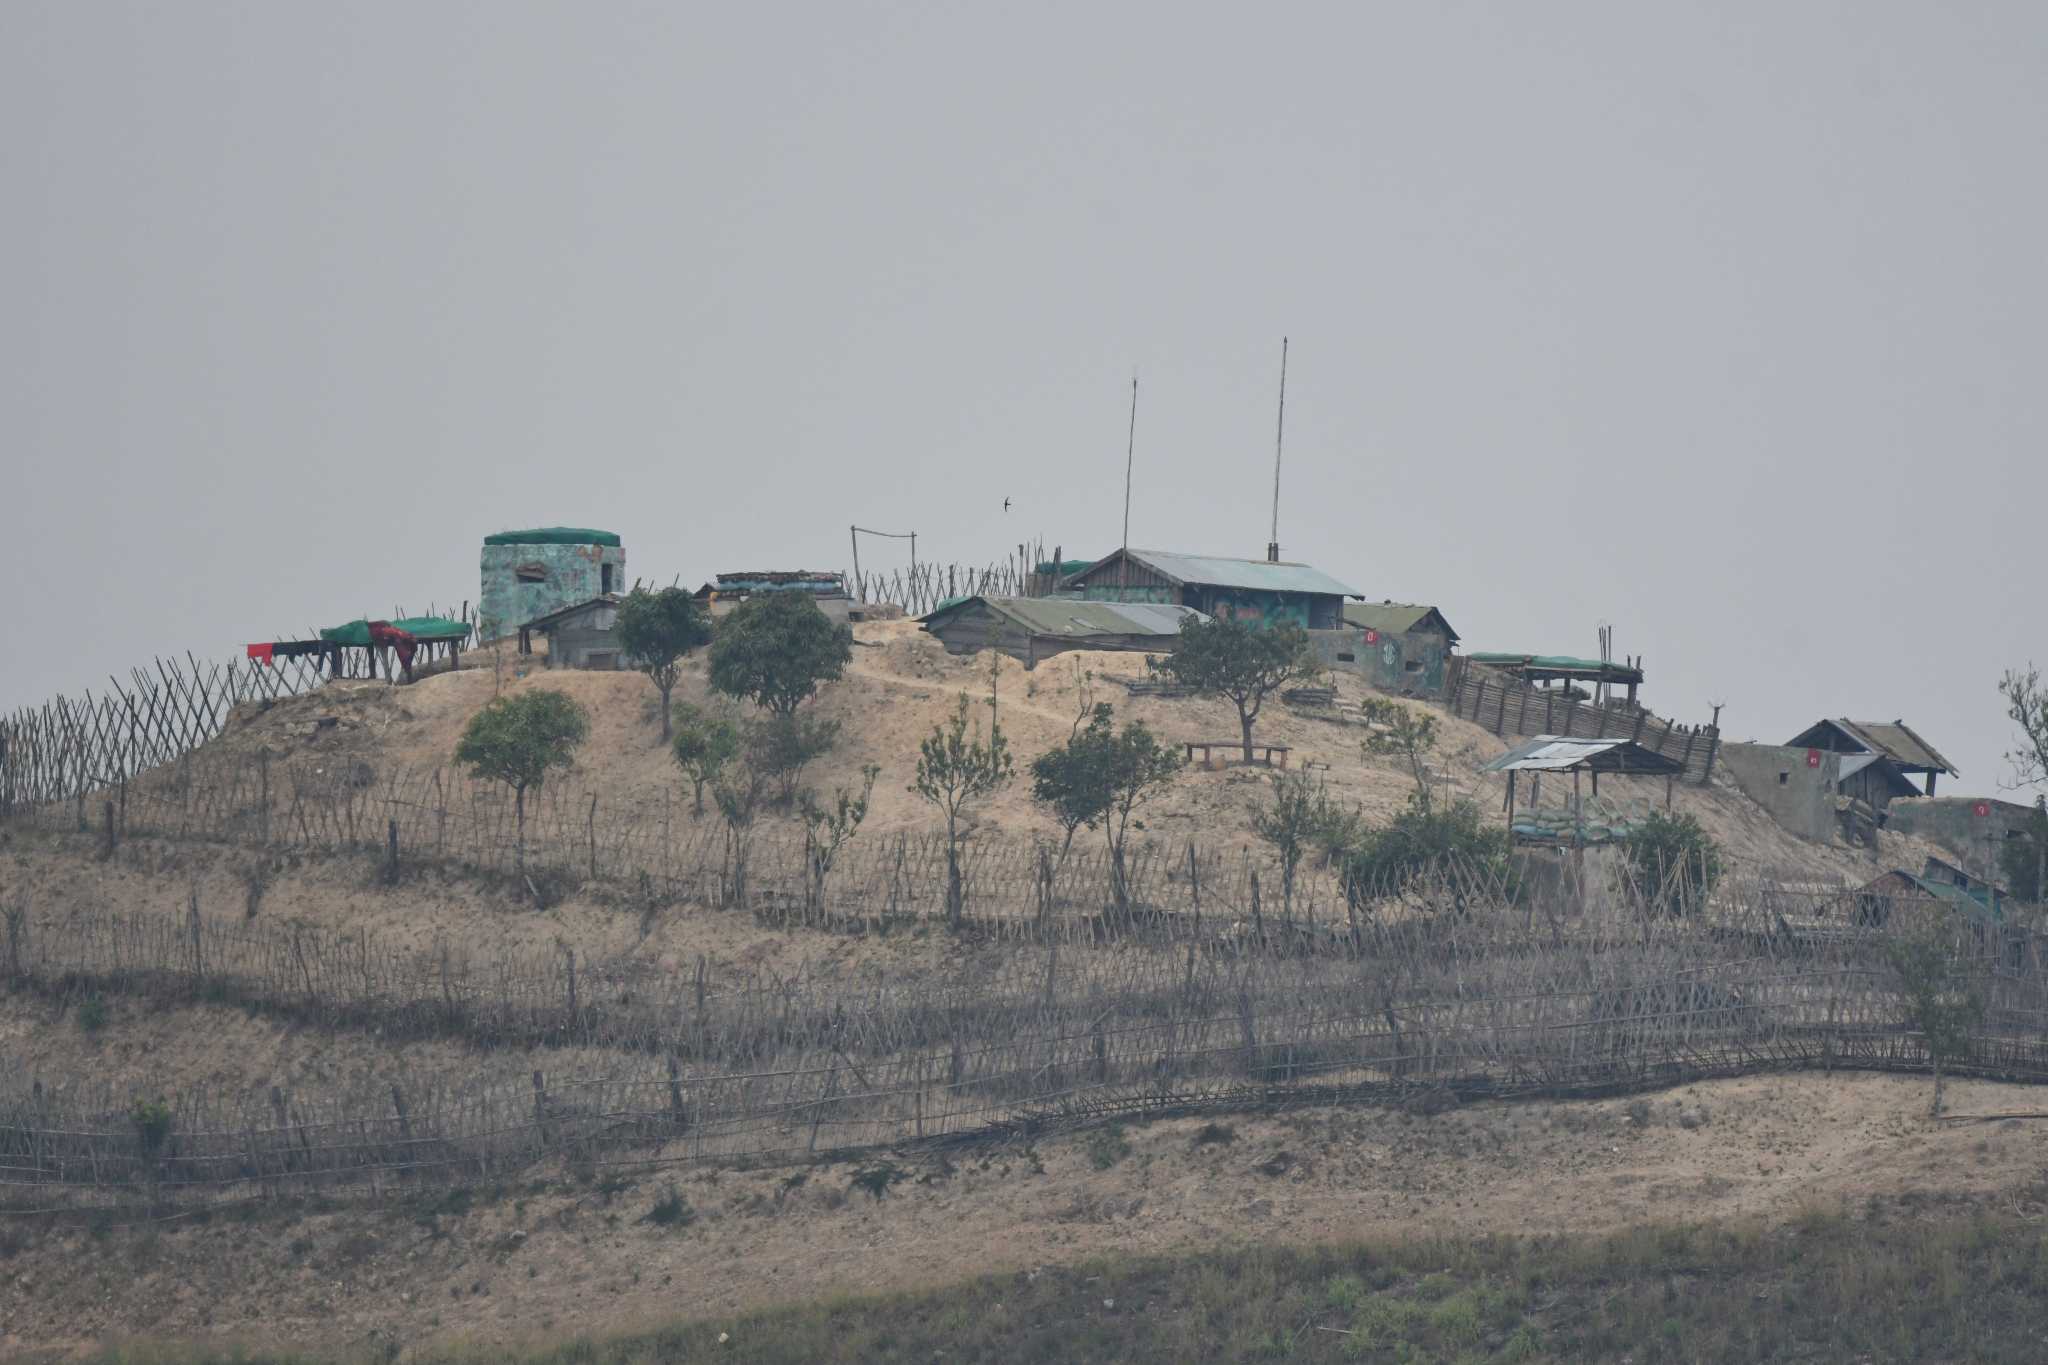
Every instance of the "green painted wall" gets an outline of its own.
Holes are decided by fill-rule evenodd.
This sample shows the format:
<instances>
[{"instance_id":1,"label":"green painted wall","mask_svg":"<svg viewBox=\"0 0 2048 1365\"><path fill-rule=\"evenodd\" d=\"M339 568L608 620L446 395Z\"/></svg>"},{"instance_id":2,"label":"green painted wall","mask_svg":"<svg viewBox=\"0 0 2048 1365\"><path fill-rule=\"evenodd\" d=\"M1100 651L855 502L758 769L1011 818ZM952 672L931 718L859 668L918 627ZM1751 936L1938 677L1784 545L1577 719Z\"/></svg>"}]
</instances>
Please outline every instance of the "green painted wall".
<instances>
[{"instance_id":1,"label":"green painted wall","mask_svg":"<svg viewBox=\"0 0 2048 1365\"><path fill-rule=\"evenodd\" d=\"M496 622L499 634L509 634L533 618L588 600L606 590L604 568L611 568L609 591L626 592L624 547L620 546L553 544L484 545L481 556L480 619ZM539 571L539 577L530 581L519 574L522 567Z\"/></svg>"},{"instance_id":2,"label":"green painted wall","mask_svg":"<svg viewBox=\"0 0 2048 1365\"><path fill-rule=\"evenodd\" d=\"M1243 589L1215 589L1198 586L1181 589L1163 585L1119 587L1113 584L1088 584L1082 593L1085 600L1185 605L1223 619L1240 619L1263 625L1289 622L1307 629L1334 627L1341 622L1341 598Z\"/></svg>"},{"instance_id":3,"label":"green painted wall","mask_svg":"<svg viewBox=\"0 0 2048 1365\"><path fill-rule=\"evenodd\" d=\"M1168 586L1136 586L1120 587L1110 584L1088 584L1082 594L1083 600L1142 603L1172 605L1180 602L1180 591Z\"/></svg>"}]
</instances>

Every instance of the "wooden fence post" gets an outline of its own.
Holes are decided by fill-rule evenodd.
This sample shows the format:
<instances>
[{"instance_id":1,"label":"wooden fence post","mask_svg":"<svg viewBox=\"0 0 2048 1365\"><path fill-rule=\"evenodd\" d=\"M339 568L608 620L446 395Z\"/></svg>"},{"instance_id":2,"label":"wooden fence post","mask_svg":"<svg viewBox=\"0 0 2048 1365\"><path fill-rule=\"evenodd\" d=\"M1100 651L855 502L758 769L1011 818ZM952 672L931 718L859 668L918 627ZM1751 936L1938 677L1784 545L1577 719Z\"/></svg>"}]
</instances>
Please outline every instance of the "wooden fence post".
<instances>
[{"instance_id":1,"label":"wooden fence post","mask_svg":"<svg viewBox=\"0 0 2048 1365\"><path fill-rule=\"evenodd\" d=\"M1700 783L1703 787L1709 785L1714 762L1717 753L1719 733L1718 720L1723 704L1716 704L1712 707L1713 715L1710 724L1708 748Z\"/></svg>"},{"instance_id":2,"label":"wooden fence post","mask_svg":"<svg viewBox=\"0 0 2048 1365\"><path fill-rule=\"evenodd\" d=\"M202 940L202 929L196 885L190 892L188 921L193 965L195 991L203 981L204 971Z\"/></svg>"},{"instance_id":3,"label":"wooden fence post","mask_svg":"<svg viewBox=\"0 0 2048 1365\"><path fill-rule=\"evenodd\" d=\"M671 1120L677 1133L687 1131L688 1125L680 1080L680 1069L676 1055L671 1051L667 1058L668 1091Z\"/></svg>"},{"instance_id":4,"label":"wooden fence post","mask_svg":"<svg viewBox=\"0 0 2048 1365\"><path fill-rule=\"evenodd\" d=\"M395 885L399 878L399 825L396 817L388 820L387 837L387 860L385 870L385 880L387 884Z\"/></svg>"}]
</instances>

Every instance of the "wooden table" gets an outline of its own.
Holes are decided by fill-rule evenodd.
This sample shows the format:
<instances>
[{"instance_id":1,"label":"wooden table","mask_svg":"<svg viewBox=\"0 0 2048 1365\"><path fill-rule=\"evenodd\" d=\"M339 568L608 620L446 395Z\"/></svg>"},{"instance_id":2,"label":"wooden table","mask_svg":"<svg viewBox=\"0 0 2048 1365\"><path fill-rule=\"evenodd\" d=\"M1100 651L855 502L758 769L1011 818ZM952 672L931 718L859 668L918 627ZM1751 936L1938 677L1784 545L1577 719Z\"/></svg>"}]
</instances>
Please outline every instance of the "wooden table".
<instances>
[{"instance_id":1,"label":"wooden table","mask_svg":"<svg viewBox=\"0 0 2048 1365\"><path fill-rule=\"evenodd\" d=\"M1286 768L1291 747L1283 744L1264 744L1256 742L1249 746L1255 757L1250 761L1272 767ZM1243 751L1246 747L1241 740L1219 741L1184 741L1188 762L1194 763L1197 749L1201 751L1201 761L1204 767L1211 765L1211 750L1222 749Z\"/></svg>"}]
</instances>

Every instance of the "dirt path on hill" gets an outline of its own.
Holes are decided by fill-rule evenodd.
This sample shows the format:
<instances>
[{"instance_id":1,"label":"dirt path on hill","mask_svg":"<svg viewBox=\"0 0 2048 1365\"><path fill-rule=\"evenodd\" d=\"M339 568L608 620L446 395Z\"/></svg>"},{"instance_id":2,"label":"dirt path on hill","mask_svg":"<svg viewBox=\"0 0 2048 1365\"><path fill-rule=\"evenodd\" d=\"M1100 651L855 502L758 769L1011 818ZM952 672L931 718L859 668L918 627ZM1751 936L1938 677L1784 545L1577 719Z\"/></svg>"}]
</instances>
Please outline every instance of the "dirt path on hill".
<instances>
[{"instance_id":1,"label":"dirt path on hill","mask_svg":"<svg viewBox=\"0 0 2048 1365\"><path fill-rule=\"evenodd\" d=\"M1928 1083L1913 1077L1796 1075L1702 1084L1630 1101L1475 1106L1429 1117L1373 1110L1312 1109L1274 1117L1168 1121L1006 1149L971 1149L946 1167L908 1159L882 1199L849 1188L854 1168L677 1173L620 1186L572 1185L573 1193L519 1186L469 1208L441 1193L407 1206L110 1231L12 1229L12 1253L0 1265L0 1356L129 1333L340 1348L505 1343L720 1314L832 1293L930 1286L981 1272L1021 1272L1109 1252L1174 1253L1241 1242L1286 1243L1435 1234L1589 1232L1648 1222L1754 1217L1778 1221L1815 1206L1990 1198L2038 1208L2048 1128L2036 1123L1937 1125L1923 1118ZM1957 1112L2037 1109L2039 1091L1966 1081L1950 1091ZM643 1219L671 1180L693 1213L687 1226L658 1226Z\"/></svg>"}]
</instances>

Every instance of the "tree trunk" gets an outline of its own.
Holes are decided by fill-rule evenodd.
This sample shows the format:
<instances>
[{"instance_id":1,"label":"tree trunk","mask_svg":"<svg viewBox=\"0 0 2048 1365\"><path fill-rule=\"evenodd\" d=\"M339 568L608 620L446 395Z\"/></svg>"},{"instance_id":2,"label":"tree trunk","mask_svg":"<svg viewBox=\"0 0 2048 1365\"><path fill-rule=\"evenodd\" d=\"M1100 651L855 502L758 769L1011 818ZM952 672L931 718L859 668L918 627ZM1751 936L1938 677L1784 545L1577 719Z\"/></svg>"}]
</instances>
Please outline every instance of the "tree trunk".
<instances>
[{"instance_id":1,"label":"tree trunk","mask_svg":"<svg viewBox=\"0 0 2048 1365\"><path fill-rule=\"evenodd\" d=\"M1932 1063L1934 1085L1932 1102L1930 1110L1930 1117L1939 1117L1943 1107L1943 1079L1939 1054L1930 1048Z\"/></svg>"},{"instance_id":2,"label":"tree trunk","mask_svg":"<svg viewBox=\"0 0 2048 1365\"><path fill-rule=\"evenodd\" d=\"M524 821L524 785L515 786L515 814L516 818L515 867L518 874L523 881L525 874Z\"/></svg>"},{"instance_id":3,"label":"tree trunk","mask_svg":"<svg viewBox=\"0 0 2048 1365\"><path fill-rule=\"evenodd\" d=\"M701 818L704 809L703 800L704 780L698 777L694 782L694 799L693 818Z\"/></svg>"},{"instance_id":4,"label":"tree trunk","mask_svg":"<svg viewBox=\"0 0 2048 1365\"><path fill-rule=\"evenodd\" d=\"M949 813L947 831L947 890L946 915L948 928L956 932L960 929L964 906L964 898L958 856L957 817Z\"/></svg>"},{"instance_id":5,"label":"tree trunk","mask_svg":"<svg viewBox=\"0 0 2048 1365\"><path fill-rule=\"evenodd\" d=\"M674 682L664 685L657 683L661 696L661 739L665 747L672 742L672 725L671 698Z\"/></svg>"},{"instance_id":6,"label":"tree trunk","mask_svg":"<svg viewBox=\"0 0 2048 1365\"><path fill-rule=\"evenodd\" d=\"M1121 839L1111 837L1109 841L1111 889L1114 912L1120 924L1128 924L1130 917L1130 905L1128 887L1125 872L1124 845Z\"/></svg>"},{"instance_id":7,"label":"tree trunk","mask_svg":"<svg viewBox=\"0 0 2048 1365\"><path fill-rule=\"evenodd\" d=\"M1252 745L1253 717L1240 706L1240 717L1242 736L1242 760L1248 766L1252 761Z\"/></svg>"},{"instance_id":8,"label":"tree trunk","mask_svg":"<svg viewBox=\"0 0 2048 1365\"><path fill-rule=\"evenodd\" d=\"M947 894L946 913L948 928L956 932L960 929L964 906L964 898L956 844L949 839L947 858Z\"/></svg>"}]
</instances>

